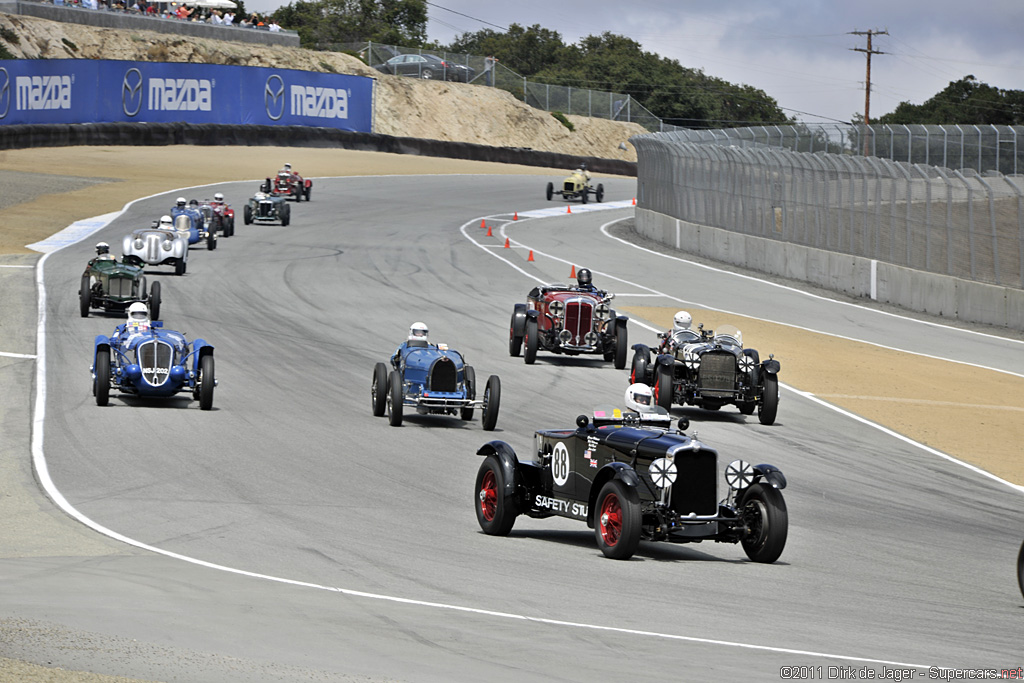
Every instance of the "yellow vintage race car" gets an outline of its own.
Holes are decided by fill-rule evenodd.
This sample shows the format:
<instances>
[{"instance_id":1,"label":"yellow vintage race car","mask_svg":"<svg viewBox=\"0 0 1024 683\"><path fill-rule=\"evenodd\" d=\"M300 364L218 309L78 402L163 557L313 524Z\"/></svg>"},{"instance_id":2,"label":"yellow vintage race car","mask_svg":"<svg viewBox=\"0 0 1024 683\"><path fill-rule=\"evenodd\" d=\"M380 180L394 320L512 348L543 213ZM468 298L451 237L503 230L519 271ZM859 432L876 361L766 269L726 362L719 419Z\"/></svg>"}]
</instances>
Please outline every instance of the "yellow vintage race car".
<instances>
[{"instance_id":1,"label":"yellow vintage race car","mask_svg":"<svg viewBox=\"0 0 1024 683\"><path fill-rule=\"evenodd\" d=\"M564 179L561 190L556 191L552 182L548 182L546 190L546 198L550 201L555 194L567 199L579 198L583 204L587 204L589 195L593 195L597 202L603 202L604 192L603 184L598 184L596 188L590 185L589 179L584 169L578 169Z\"/></svg>"}]
</instances>

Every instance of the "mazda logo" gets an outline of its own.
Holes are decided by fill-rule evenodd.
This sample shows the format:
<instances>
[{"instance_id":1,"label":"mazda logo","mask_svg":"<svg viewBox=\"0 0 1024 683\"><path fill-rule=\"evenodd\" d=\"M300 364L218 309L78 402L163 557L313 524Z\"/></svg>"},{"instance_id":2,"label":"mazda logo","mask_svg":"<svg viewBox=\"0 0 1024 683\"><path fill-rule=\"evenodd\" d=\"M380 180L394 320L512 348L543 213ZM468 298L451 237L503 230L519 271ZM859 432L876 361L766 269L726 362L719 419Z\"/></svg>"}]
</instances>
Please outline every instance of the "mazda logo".
<instances>
[{"instance_id":1,"label":"mazda logo","mask_svg":"<svg viewBox=\"0 0 1024 683\"><path fill-rule=\"evenodd\" d=\"M143 78L139 69L135 68L131 68L125 73L122 86L122 102L123 110L126 116L133 117L137 115L140 111L142 106L142 92Z\"/></svg>"},{"instance_id":2,"label":"mazda logo","mask_svg":"<svg viewBox=\"0 0 1024 683\"><path fill-rule=\"evenodd\" d=\"M285 88L283 80L279 75L272 75L266 80L265 91L265 100L266 112L269 118L274 121L280 120L284 116L285 102L284 94Z\"/></svg>"},{"instance_id":3,"label":"mazda logo","mask_svg":"<svg viewBox=\"0 0 1024 683\"><path fill-rule=\"evenodd\" d=\"M10 84L11 78L6 68L0 67L0 119L5 118L9 111L11 95L10 92Z\"/></svg>"}]
</instances>

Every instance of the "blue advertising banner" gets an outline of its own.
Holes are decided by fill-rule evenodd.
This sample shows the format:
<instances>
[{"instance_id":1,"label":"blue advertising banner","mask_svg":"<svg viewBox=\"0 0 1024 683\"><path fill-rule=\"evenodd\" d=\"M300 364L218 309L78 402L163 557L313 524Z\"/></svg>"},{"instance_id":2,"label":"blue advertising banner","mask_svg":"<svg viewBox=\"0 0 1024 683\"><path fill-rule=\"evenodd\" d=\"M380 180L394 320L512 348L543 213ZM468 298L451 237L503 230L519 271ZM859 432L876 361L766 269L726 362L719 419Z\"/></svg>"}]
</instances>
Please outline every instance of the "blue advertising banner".
<instances>
[{"instance_id":1,"label":"blue advertising banner","mask_svg":"<svg viewBox=\"0 0 1024 683\"><path fill-rule=\"evenodd\" d=\"M192 124L248 124L321 126L359 132L372 132L373 78L256 67L197 64L88 60L7 60L0 67L0 124L126 122L184 122Z\"/></svg>"}]
</instances>

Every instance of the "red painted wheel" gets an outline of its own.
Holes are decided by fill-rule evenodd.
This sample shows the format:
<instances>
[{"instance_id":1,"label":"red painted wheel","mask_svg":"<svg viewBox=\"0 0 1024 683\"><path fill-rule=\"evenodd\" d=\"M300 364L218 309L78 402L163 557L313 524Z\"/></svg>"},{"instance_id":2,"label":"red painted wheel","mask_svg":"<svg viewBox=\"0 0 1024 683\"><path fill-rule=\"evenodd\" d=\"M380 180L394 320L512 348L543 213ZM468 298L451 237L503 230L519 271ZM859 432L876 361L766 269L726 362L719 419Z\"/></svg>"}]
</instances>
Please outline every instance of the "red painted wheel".
<instances>
[{"instance_id":1,"label":"red painted wheel","mask_svg":"<svg viewBox=\"0 0 1024 683\"><path fill-rule=\"evenodd\" d=\"M484 475L479 494L480 504L480 515L488 522L493 522L495 516L497 511L497 487L494 472L489 470Z\"/></svg>"},{"instance_id":2,"label":"red painted wheel","mask_svg":"<svg viewBox=\"0 0 1024 683\"><path fill-rule=\"evenodd\" d=\"M478 522L482 530L489 535L505 536L510 532L518 515L515 499L506 493L505 474L500 460L493 455L485 458L476 476L475 505Z\"/></svg>"},{"instance_id":3,"label":"red painted wheel","mask_svg":"<svg viewBox=\"0 0 1024 683\"><path fill-rule=\"evenodd\" d=\"M627 486L621 480L611 480L604 484L598 495L598 517L594 520L595 535L599 547L606 557L614 559L628 559L634 554L639 545L641 528L641 512L638 494L635 489Z\"/></svg>"}]
</instances>

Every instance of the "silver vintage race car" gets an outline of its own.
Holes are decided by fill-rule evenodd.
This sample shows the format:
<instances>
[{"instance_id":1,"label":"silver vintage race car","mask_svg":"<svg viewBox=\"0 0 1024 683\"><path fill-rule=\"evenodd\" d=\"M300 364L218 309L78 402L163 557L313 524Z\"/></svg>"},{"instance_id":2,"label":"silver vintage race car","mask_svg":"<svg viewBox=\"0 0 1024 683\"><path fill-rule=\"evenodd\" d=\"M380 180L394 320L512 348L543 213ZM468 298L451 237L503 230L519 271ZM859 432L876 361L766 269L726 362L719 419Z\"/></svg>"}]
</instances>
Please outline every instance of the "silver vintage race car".
<instances>
[{"instance_id":1,"label":"silver vintage race car","mask_svg":"<svg viewBox=\"0 0 1024 683\"><path fill-rule=\"evenodd\" d=\"M171 226L162 225L156 221L153 227L135 230L123 239L123 262L132 265L149 265L153 266L166 265L174 266L176 276L186 273L189 242L187 229L183 232L176 230Z\"/></svg>"}]
</instances>

